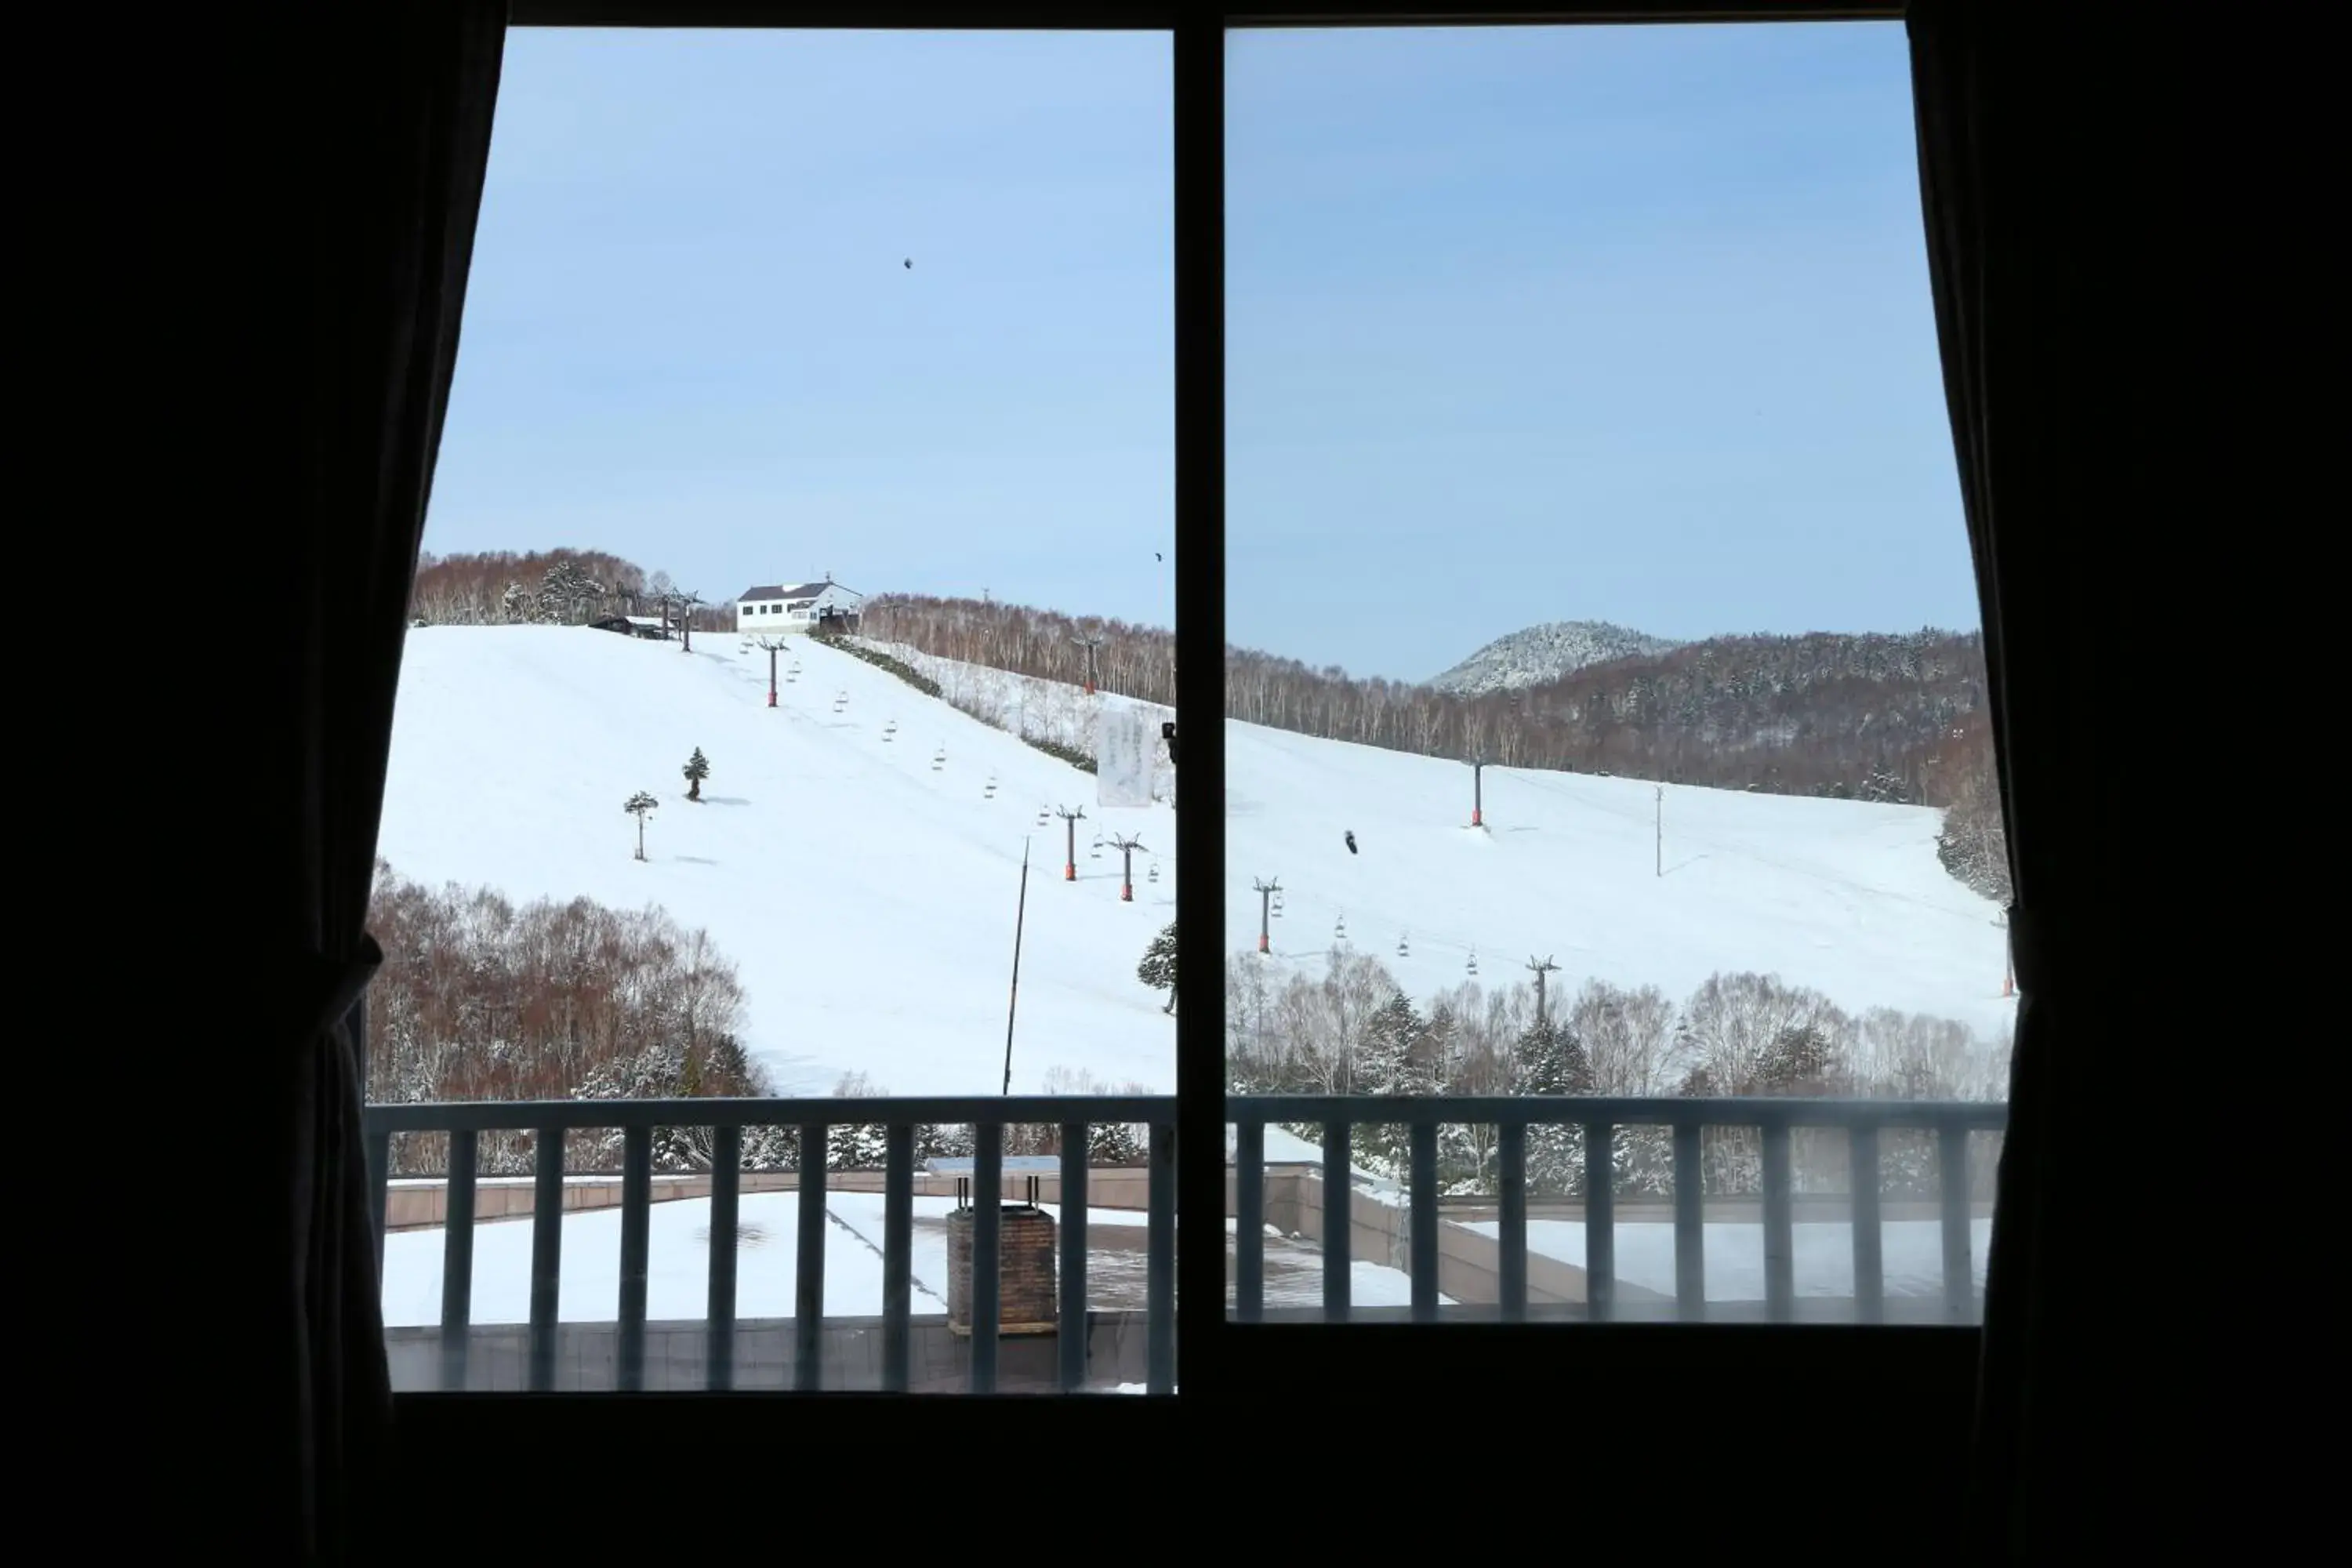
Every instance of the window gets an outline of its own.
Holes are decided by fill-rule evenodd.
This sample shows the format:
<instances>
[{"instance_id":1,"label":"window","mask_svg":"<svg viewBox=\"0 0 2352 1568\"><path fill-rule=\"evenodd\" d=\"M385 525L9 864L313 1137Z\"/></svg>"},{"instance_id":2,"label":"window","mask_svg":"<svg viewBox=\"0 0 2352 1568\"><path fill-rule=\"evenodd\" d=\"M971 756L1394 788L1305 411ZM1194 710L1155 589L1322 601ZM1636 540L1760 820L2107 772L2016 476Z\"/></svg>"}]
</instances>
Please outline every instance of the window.
<instances>
[{"instance_id":1,"label":"window","mask_svg":"<svg viewBox=\"0 0 2352 1568\"><path fill-rule=\"evenodd\" d=\"M1062 616L1169 623L1171 578L1135 564L1171 552L1170 44L1166 36L517 30L509 37L419 600L444 608L405 650L372 925L388 957L369 1000L373 1115L385 1163L384 1310L399 1388L1112 1388L1150 1381L1150 1349L1172 1346L1172 1193L1145 1163L1172 1125L1176 1024L1136 968L1172 914L1173 889L1084 855L1066 868L1053 808L1172 847L1169 796L1104 807L1088 771L1094 714ZM819 584L775 579L766 520L782 507L877 591L854 642L708 637L733 601L740 626L812 622ZM635 594L672 608L686 647L583 647L563 626ZM630 1107L726 1097L788 1107L761 1119L654 1126ZM1056 1343L1092 1308L1097 1323L1073 1379ZM790 876L824 885L812 900L750 896ZM968 1203L996 1164L1009 1206Z\"/></svg>"},{"instance_id":2,"label":"window","mask_svg":"<svg viewBox=\"0 0 2352 1568\"><path fill-rule=\"evenodd\" d=\"M2004 969L2005 876L1974 596L1926 275L1905 37L1894 24L1237 33L1226 47L1227 628L1226 1038L1236 1110L1241 1177L1233 1310L1267 1322L1477 1318L1694 1321L1972 1322L1979 1310L2013 1003Z\"/></svg>"},{"instance_id":3,"label":"window","mask_svg":"<svg viewBox=\"0 0 2352 1568\"><path fill-rule=\"evenodd\" d=\"M1901 37L1883 24L1784 27L1240 32L1226 41L1220 174L1223 229L1181 267L1165 35L513 34L419 601L465 606L411 641L384 816L370 1085L387 1169L386 1301L401 1387L1171 1388L1179 1223L1190 1300L1276 1327L1342 1321L1969 1321L1978 1308L2004 1075L2003 831L1982 721L1973 603L1928 310ZM858 552L873 600L740 599L738 615L852 626L855 638L693 644L724 616L681 582L725 591L772 569L756 523L781 501ZM582 655L541 633L560 608L639 590L675 608L687 647ZM1175 1178L1175 1110L1231 1087L1232 1215L1204 1161ZM790 1110L730 1126L652 1125L633 1102L755 1095ZM1191 804L1173 788L1178 635L1230 647L1189 667ZM1208 256L1227 331L1208 360L1172 338ZM1176 427L1219 446L1224 492L1179 502ZM1225 521L1208 573L1179 582L1179 503ZM1185 930L1218 960L1178 982L1177 883L1217 903ZM723 893L814 863L821 899L735 903ZM1026 1121L977 1132L1008 1088ZM994 1168L1011 1207L967 1204ZM572 510L512 504L553 484Z\"/></svg>"}]
</instances>

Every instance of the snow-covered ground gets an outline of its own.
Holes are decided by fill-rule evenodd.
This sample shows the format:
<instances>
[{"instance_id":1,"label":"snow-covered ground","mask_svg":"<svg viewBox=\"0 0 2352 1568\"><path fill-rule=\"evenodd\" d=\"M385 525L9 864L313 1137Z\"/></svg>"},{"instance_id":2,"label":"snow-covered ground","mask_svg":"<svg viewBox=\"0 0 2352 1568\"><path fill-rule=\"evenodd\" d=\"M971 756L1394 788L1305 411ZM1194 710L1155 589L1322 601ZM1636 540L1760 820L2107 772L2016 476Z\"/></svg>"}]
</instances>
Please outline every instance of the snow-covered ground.
<instances>
[{"instance_id":1,"label":"snow-covered ground","mask_svg":"<svg viewBox=\"0 0 2352 1568\"><path fill-rule=\"evenodd\" d=\"M794 1314L798 1235L798 1194L747 1194L739 1198L736 1310L740 1319L791 1317ZM701 1320L707 1312L710 1203L703 1199L658 1203L649 1207L647 1319ZM837 1192L828 1195L824 1305L827 1318L879 1316L882 1311L883 1196ZM564 1321L612 1321L618 1316L620 1214L605 1210L567 1215L562 1223L558 1316ZM470 1321L478 1324L528 1322L533 1226L525 1220L477 1225L475 1229ZM445 1232L438 1227L394 1233L385 1239L383 1301L387 1326L426 1326L440 1321ZM919 1315L944 1314L947 1283L946 1220L954 1200L917 1196L911 1238L912 1311ZM1143 1258L1139 1237L1136 1251L1096 1252L1090 1269L1094 1304L1139 1308ZM1410 1278L1400 1270L1357 1259L1352 1266L1353 1300L1370 1306L1410 1305ZM1271 1255L1286 1245L1269 1237L1268 1301L1276 1305L1319 1305L1319 1258L1309 1270L1273 1268ZM1142 1214L1096 1209L1089 1214L1089 1228L1143 1226Z\"/></svg>"},{"instance_id":2,"label":"snow-covered ground","mask_svg":"<svg viewBox=\"0 0 2352 1568\"><path fill-rule=\"evenodd\" d=\"M1759 1301L1766 1299L1761 1224L1710 1223L1704 1227L1706 1299L1711 1301ZM1882 1274L1886 1297L1934 1297L1943 1290L1941 1226L1937 1221L1882 1221ZM1844 1223L1801 1222L1792 1225L1792 1278L1796 1295L1851 1299L1854 1293L1852 1226ZM1619 1223L1612 1227L1617 1278L1670 1297L1676 1289L1675 1227L1670 1223ZM1580 1221L1529 1221L1527 1226L1528 1250L1582 1268L1585 1261L1585 1226ZM1983 1288L1991 1220L1979 1217L1970 1226L1971 1274L1978 1290ZM1500 1235L1496 1222L1474 1222L1464 1227L1490 1237Z\"/></svg>"},{"instance_id":3,"label":"snow-covered ground","mask_svg":"<svg viewBox=\"0 0 2352 1568\"><path fill-rule=\"evenodd\" d=\"M1286 910L1270 932L1277 960L1319 963L1344 916L1350 944L1379 958L1417 994L1460 982L1475 951L1485 977L1518 981L1528 952L1553 955L1563 967L1550 984L1571 991L1586 978L1662 987L1677 1002L1716 971L1753 970L1818 988L1851 1012L1881 1005L1962 1020L1990 1040L2011 1021L2014 1002L2000 996L2005 943L1998 906L1955 882L1935 858L1940 810L1673 786L1664 796L1647 781L1499 767L1485 769L1481 831L1470 830L1471 779L1463 764L1228 722L1228 947L1252 947L1260 918L1253 878L1279 879ZM1086 748L1100 705L1131 706L1172 718L1163 707L878 644L1006 728Z\"/></svg>"},{"instance_id":4,"label":"snow-covered ground","mask_svg":"<svg viewBox=\"0 0 2352 1568\"><path fill-rule=\"evenodd\" d=\"M1094 779L842 652L794 638L778 710L765 708L768 657L724 635L698 637L694 651L581 628L433 626L407 637L380 847L396 871L423 881L490 885L515 898L585 896L628 908L656 902L686 926L705 928L738 969L749 1000L745 1037L787 1092L824 1092L847 1070L895 1093L989 1093L1000 1087L1019 860L1031 850L1013 1085L1034 1092L1053 1068L1171 1089L1174 1022L1134 973L1146 943L1173 914L1173 809L1100 807ZM1528 953L1554 956L1556 995L1591 978L1659 985L1678 1001L1717 970L1774 972L1854 1011L1880 1005L1964 1020L1989 1040L2009 1021L1998 910L1945 874L1933 853L1938 814L1928 809L1680 788L1665 792L1664 877L1656 875L1653 785L1633 780L1488 768L1483 832L1467 829L1471 775L1460 763L1228 724L1229 946L1252 945L1259 919L1252 878L1279 878L1286 911L1272 927L1276 963L1319 966L1344 914L1348 937L1420 995L1462 981L1475 949L1485 979L1516 980ZM1134 902L1120 902L1118 854L1090 851L1096 830L1139 836ZM1063 824L1039 808L1084 805L1074 884L1061 880ZM638 789L660 796L641 864L623 801ZM686 804L679 765L698 746L712 763L703 805ZM1066 688L1034 694L1040 709L1085 710Z\"/></svg>"}]
</instances>

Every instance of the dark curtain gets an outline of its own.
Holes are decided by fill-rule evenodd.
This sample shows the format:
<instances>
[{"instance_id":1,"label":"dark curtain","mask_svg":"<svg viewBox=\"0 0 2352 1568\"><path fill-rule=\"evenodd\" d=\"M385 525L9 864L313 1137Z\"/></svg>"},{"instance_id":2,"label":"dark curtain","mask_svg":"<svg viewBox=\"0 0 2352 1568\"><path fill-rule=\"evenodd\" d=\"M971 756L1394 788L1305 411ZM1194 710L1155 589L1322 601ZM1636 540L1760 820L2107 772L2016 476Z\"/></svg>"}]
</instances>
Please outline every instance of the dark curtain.
<instances>
[{"instance_id":1,"label":"dark curtain","mask_svg":"<svg viewBox=\"0 0 2352 1568\"><path fill-rule=\"evenodd\" d=\"M2126 449L2127 408L2149 382L2165 379L2162 355L2133 345L2179 329L2128 289L2145 262L2125 200L2153 116L2129 111L2131 30L2106 23L2095 39L2079 6L1921 0L1907 15L1928 257L1946 388L1979 589L2015 899L2010 923L2021 998L1981 1342L1971 1521L1973 1560L2038 1559L2077 1531L2155 1528L2169 1500L2139 1459L2152 1443L2179 1353L2149 1357L2141 1324L2168 1307L2152 1274L2176 1248L2160 1232L2178 1218L2132 1200L2117 1172L2153 1173L2133 1080L2160 1079L2160 1034L2126 1031L2116 1021L2128 998L2116 935L2124 816L2107 792L2117 755L2101 739L2131 735L2114 668L2097 658L2140 558L2164 543L2120 487L2160 464Z\"/></svg>"},{"instance_id":2,"label":"dark curtain","mask_svg":"<svg viewBox=\"0 0 2352 1568\"><path fill-rule=\"evenodd\" d=\"M299 319L299 521L275 589L277 767L260 772L272 790L274 931L262 971L277 1015L267 1030L277 1094L278 1324L284 1363L263 1426L283 1446L255 1457L256 1517L281 1531L267 1560L351 1561L397 1516L397 1500L366 1492L387 1461L392 1411L362 1140L359 1048L343 1022L382 957L364 929L410 591L452 375L502 55L506 6L488 0L325 5L270 42L289 105L278 145L284 204L308 219L299 284L282 305Z\"/></svg>"}]
</instances>

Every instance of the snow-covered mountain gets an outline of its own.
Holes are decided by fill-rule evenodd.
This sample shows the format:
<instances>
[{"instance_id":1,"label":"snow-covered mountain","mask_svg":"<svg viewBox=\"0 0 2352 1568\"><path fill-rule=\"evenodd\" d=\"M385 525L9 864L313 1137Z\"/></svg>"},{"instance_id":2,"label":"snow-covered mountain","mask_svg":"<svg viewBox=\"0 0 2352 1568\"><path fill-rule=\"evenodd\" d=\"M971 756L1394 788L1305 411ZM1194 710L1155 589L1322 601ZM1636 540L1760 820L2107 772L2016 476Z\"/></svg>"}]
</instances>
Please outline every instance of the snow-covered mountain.
<instances>
[{"instance_id":1,"label":"snow-covered mountain","mask_svg":"<svg viewBox=\"0 0 2352 1568\"><path fill-rule=\"evenodd\" d=\"M1486 645L1458 664L1426 683L1431 688L1465 696L1476 696L1498 689L1515 689L1556 679L1586 667L1622 658L1661 654L1684 645L1675 640L1656 637L1609 623L1587 620L1546 623L1511 633Z\"/></svg>"},{"instance_id":2,"label":"snow-covered mountain","mask_svg":"<svg viewBox=\"0 0 2352 1568\"><path fill-rule=\"evenodd\" d=\"M434 626L410 634L404 660L380 848L395 870L421 883L496 887L513 899L588 897L620 910L657 904L739 966L749 1005L743 1037L786 1092L823 1093L846 1071L898 1094L994 1092L1003 1073L1010 961L1024 845L1030 853L1013 1088L1035 1093L1055 1069L1172 1089L1176 1026L1135 969L1153 934L1173 916L1174 811L1100 805L1096 779L842 651L797 637L781 658L779 706L767 707L768 657L721 635L697 638L693 651L583 628ZM1335 942L1377 956L1416 997L1461 983L1475 961L1496 983L1518 978L1527 954L1557 954L1563 994L1591 977L1685 995L1717 970L1774 973L1854 1011L1883 1005L1960 1020L1989 1040L2009 1017L1997 907L1947 876L1936 858L1937 810L1653 784L1638 779L1488 767L1482 830L1468 827L1472 780L1461 763L1228 722L1226 935L1232 949L1253 947L1262 910L1255 879L1277 878L1286 894L1267 963L1319 973ZM1045 737L1083 738L1101 699L997 672L926 661L949 695ZM648 788L661 795L641 862L624 800ZM679 764L698 747L712 765L700 805L680 801ZM1139 837L1133 900L1119 899L1120 855L1096 834ZM1057 808L1081 808L1073 857Z\"/></svg>"}]
</instances>

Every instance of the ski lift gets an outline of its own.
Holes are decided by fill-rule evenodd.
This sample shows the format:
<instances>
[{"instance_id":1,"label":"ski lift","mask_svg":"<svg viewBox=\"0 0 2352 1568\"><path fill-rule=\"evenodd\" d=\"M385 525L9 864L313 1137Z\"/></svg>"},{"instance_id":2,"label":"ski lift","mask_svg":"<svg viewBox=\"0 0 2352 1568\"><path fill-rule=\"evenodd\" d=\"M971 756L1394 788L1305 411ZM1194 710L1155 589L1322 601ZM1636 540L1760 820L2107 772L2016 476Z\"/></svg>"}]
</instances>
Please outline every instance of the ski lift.
<instances>
[{"instance_id":1,"label":"ski lift","mask_svg":"<svg viewBox=\"0 0 2352 1568\"><path fill-rule=\"evenodd\" d=\"M1396 954L1401 958L1409 957L1409 946L1407 935L1401 933Z\"/></svg>"},{"instance_id":2,"label":"ski lift","mask_svg":"<svg viewBox=\"0 0 2352 1568\"><path fill-rule=\"evenodd\" d=\"M1475 976L1478 973L1478 970L1475 949L1469 954L1467 963L1467 973L1471 976Z\"/></svg>"},{"instance_id":3,"label":"ski lift","mask_svg":"<svg viewBox=\"0 0 2352 1568\"><path fill-rule=\"evenodd\" d=\"M1343 914L1338 918L1335 926L1334 942L1343 943L1346 940L1346 927Z\"/></svg>"},{"instance_id":4,"label":"ski lift","mask_svg":"<svg viewBox=\"0 0 2352 1568\"><path fill-rule=\"evenodd\" d=\"M1155 884L1159 879L1158 867L1155 860L1148 868L1148 880Z\"/></svg>"},{"instance_id":5,"label":"ski lift","mask_svg":"<svg viewBox=\"0 0 2352 1568\"><path fill-rule=\"evenodd\" d=\"M984 798L993 800L997 788L997 783L995 774L992 772L984 787Z\"/></svg>"},{"instance_id":6,"label":"ski lift","mask_svg":"<svg viewBox=\"0 0 2352 1568\"><path fill-rule=\"evenodd\" d=\"M942 771L946 756L943 745L935 753L932 763L932 771Z\"/></svg>"},{"instance_id":7,"label":"ski lift","mask_svg":"<svg viewBox=\"0 0 2352 1568\"><path fill-rule=\"evenodd\" d=\"M795 681L801 668L796 660L787 669L785 679L788 683Z\"/></svg>"},{"instance_id":8,"label":"ski lift","mask_svg":"<svg viewBox=\"0 0 2352 1568\"><path fill-rule=\"evenodd\" d=\"M895 719L886 723L882 737L887 743L893 740L897 730Z\"/></svg>"}]
</instances>

